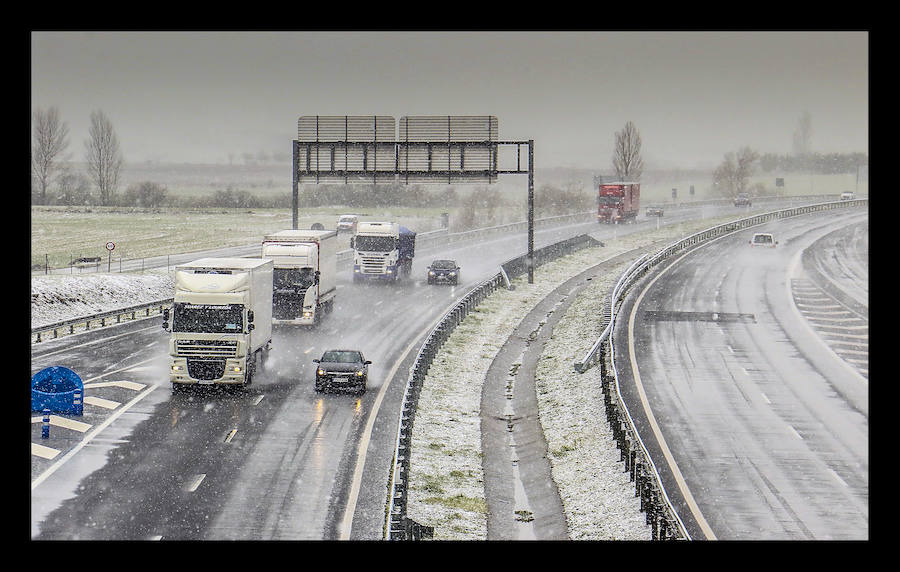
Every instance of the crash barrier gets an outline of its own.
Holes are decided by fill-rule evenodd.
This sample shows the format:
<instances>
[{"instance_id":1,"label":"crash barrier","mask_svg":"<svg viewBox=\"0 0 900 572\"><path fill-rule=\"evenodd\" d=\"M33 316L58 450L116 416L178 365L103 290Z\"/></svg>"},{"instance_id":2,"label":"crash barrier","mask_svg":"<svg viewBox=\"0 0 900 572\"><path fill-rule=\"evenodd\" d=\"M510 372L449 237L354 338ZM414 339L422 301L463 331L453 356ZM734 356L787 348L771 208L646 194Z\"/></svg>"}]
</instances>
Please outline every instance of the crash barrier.
<instances>
[{"instance_id":1,"label":"crash barrier","mask_svg":"<svg viewBox=\"0 0 900 572\"><path fill-rule=\"evenodd\" d=\"M868 206L868 199L822 203L764 213L722 224L688 236L671 244L656 252L644 255L635 260L617 281L604 305L603 318L606 325L596 342L580 361L574 363L574 369L580 374L599 364L606 415L626 470L635 484L635 496L641 497L641 510L646 512L647 523L651 526L653 538L661 540L690 539L689 535L669 500L654 463L639 435L627 406L621 397L618 372L615 367L615 346L613 335L618 310L632 286L658 264L708 241L743 229L779 219L833 209Z\"/></svg>"},{"instance_id":2,"label":"crash barrier","mask_svg":"<svg viewBox=\"0 0 900 572\"><path fill-rule=\"evenodd\" d=\"M433 537L433 527L427 527L409 519L406 514L413 424L422 384L437 353L453 331L472 310L498 288L510 286L508 281L526 273L528 268L528 255L524 254L501 264L500 271L471 290L448 311L429 334L419 350L405 387L398 427L384 535L387 540L416 540ZM533 262L535 267L581 248L602 244L587 235L580 235L534 250Z\"/></svg>"},{"instance_id":3,"label":"crash barrier","mask_svg":"<svg viewBox=\"0 0 900 572\"><path fill-rule=\"evenodd\" d=\"M161 314L164 307L172 303L173 298L161 300L109 311L94 315L57 322L32 328L31 333L36 343L42 342L45 337L56 338L63 334L71 334L77 331L86 331L92 328L103 327L108 325L121 323L123 319L130 320Z\"/></svg>"},{"instance_id":4,"label":"crash barrier","mask_svg":"<svg viewBox=\"0 0 900 572\"><path fill-rule=\"evenodd\" d=\"M51 412L74 415L83 415L83 396L84 388L82 380L74 371L62 366L53 366L43 369L34 374L31 381L31 412L43 412L45 417Z\"/></svg>"}]
</instances>

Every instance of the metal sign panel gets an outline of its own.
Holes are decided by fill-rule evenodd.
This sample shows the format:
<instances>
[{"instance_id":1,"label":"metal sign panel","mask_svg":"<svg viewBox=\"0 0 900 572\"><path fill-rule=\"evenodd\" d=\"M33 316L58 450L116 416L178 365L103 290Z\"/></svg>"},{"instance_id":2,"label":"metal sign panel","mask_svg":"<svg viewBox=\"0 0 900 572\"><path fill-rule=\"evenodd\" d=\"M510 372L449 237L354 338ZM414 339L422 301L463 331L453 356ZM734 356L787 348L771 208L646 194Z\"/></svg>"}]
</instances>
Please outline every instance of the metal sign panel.
<instances>
[{"instance_id":1,"label":"metal sign panel","mask_svg":"<svg viewBox=\"0 0 900 572\"><path fill-rule=\"evenodd\" d=\"M297 179L299 183L390 182L395 181L396 157L395 134L396 124L393 116L303 116L298 119L298 138L295 144Z\"/></svg>"},{"instance_id":2,"label":"metal sign panel","mask_svg":"<svg viewBox=\"0 0 900 572\"><path fill-rule=\"evenodd\" d=\"M497 144L499 133L497 117L491 116L407 116L400 119L398 134L398 169L399 179L405 182L494 182L497 178Z\"/></svg>"}]
</instances>

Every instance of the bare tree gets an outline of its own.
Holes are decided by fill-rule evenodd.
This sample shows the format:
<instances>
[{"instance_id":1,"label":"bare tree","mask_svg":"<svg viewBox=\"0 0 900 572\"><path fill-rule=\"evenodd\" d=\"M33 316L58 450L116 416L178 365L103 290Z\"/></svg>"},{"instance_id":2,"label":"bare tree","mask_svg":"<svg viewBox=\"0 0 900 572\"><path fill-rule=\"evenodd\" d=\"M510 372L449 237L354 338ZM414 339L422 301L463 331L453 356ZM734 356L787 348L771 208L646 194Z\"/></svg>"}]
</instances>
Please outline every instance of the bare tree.
<instances>
[{"instance_id":1,"label":"bare tree","mask_svg":"<svg viewBox=\"0 0 900 572\"><path fill-rule=\"evenodd\" d=\"M56 107L51 107L45 111L39 108L33 113L32 172L38 183L40 192L40 204L46 204L46 191L57 167L57 161L68 146L68 125L60 120L59 112Z\"/></svg>"},{"instance_id":2,"label":"bare tree","mask_svg":"<svg viewBox=\"0 0 900 572\"><path fill-rule=\"evenodd\" d=\"M618 179L623 180L639 181L642 173L643 165L641 154L641 137L633 122L628 121L622 131L616 131L614 151L612 162Z\"/></svg>"},{"instance_id":3,"label":"bare tree","mask_svg":"<svg viewBox=\"0 0 900 572\"><path fill-rule=\"evenodd\" d=\"M748 147L744 147L736 153L727 153L723 161L715 170L713 174L713 180L717 193L722 196L732 197L747 190L750 177L753 173L756 162L759 158L759 154Z\"/></svg>"},{"instance_id":4,"label":"bare tree","mask_svg":"<svg viewBox=\"0 0 900 572\"><path fill-rule=\"evenodd\" d=\"M809 154L811 150L811 138L812 134L811 117L809 111L805 111L801 116L798 122L798 126L793 135L793 150L795 155L802 156Z\"/></svg>"},{"instance_id":5,"label":"bare tree","mask_svg":"<svg viewBox=\"0 0 900 572\"><path fill-rule=\"evenodd\" d=\"M87 167L89 175L99 190L100 205L106 205L111 204L119 183L119 175L123 161L118 142L111 122L102 111L99 110L91 113L90 139L85 141Z\"/></svg>"}]
</instances>

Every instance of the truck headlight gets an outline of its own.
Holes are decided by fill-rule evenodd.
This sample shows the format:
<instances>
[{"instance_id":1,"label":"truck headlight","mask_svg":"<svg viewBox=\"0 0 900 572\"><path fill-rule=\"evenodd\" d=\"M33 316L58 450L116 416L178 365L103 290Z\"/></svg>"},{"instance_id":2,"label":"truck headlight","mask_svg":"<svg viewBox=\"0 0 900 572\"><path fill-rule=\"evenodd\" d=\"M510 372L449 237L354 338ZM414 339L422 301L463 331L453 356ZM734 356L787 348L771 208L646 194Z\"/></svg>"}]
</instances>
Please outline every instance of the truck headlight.
<instances>
[{"instance_id":1,"label":"truck headlight","mask_svg":"<svg viewBox=\"0 0 900 572\"><path fill-rule=\"evenodd\" d=\"M232 369L232 371L236 373L240 373L242 370L243 369L239 366L233 366Z\"/></svg>"},{"instance_id":2,"label":"truck headlight","mask_svg":"<svg viewBox=\"0 0 900 572\"><path fill-rule=\"evenodd\" d=\"M429 271L429 276L434 276L435 274L435 272L433 271Z\"/></svg>"},{"instance_id":3,"label":"truck headlight","mask_svg":"<svg viewBox=\"0 0 900 572\"><path fill-rule=\"evenodd\" d=\"M171 370L174 372L179 372L184 370L184 367L180 365L175 364L171 366Z\"/></svg>"}]
</instances>

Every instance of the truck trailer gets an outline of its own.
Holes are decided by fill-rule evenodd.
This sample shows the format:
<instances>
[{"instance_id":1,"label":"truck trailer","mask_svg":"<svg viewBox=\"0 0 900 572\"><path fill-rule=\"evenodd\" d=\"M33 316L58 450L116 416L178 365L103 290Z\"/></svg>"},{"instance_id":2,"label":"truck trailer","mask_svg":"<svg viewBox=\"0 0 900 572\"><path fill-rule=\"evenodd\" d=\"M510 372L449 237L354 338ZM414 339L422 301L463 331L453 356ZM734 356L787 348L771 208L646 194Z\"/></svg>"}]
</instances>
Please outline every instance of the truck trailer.
<instances>
[{"instance_id":1,"label":"truck trailer","mask_svg":"<svg viewBox=\"0 0 900 572\"><path fill-rule=\"evenodd\" d=\"M261 257L274 261L272 314L273 324L317 325L323 315L332 311L336 294L336 276L337 232L329 230L294 230L281 231L264 236L262 244Z\"/></svg>"},{"instance_id":2,"label":"truck trailer","mask_svg":"<svg viewBox=\"0 0 900 572\"><path fill-rule=\"evenodd\" d=\"M635 182L613 182L609 183L600 183L598 190L598 206L597 219L598 223L614 223L631 221L635 219L639 211L640 184Z\"/></svg>"},{"instance_id":3,"label":"truck trailer","mask_svg":"<svg viewBox=\"0 0 900 572\"><path fill-rule=\"evenodd\" d=\"M359 222L355 236L351 238L351 247L354 251L353 282L360 282L366 280L385 280L396 281L410 276L415 250L415 241L416 233L398 223L386 222Z\"/></svg>"},{"instance_id":4,"label":"truck trailer","mask_svg":"<svg viewBox=\"0 0 900 572\"><path fill-rule=\"evenodd\" d=\"M169 331L170 379L173 389L186 384L219 384L248 386L252 381L254 374L262 369L271 346L272 334L272 290L273 262L269 260L246 258L203 258L175 267L173 307L164 311L163 329Z\"/></svg>"}]
</instances>

